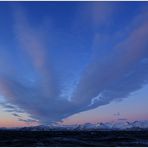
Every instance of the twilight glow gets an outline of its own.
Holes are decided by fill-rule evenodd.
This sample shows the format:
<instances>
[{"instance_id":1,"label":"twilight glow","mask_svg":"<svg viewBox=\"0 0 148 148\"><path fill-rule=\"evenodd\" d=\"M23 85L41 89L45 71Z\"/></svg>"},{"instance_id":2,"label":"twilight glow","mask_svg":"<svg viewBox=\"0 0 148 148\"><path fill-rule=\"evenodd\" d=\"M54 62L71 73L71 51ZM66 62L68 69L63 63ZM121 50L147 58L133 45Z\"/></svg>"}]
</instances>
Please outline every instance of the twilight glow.
<instances>
[{"instance_id":1,"label":"twilight glow","mask_svg":"<svg viewBox=\"0 0 148 148\"><path fill-rule=\"evenodd\" d=\"M115 120L119 118L131 121L136 120L148 120L148 111L147 107L148 103L148 2L0 2L0 98L0 127L7 127L26 126L42 124L46 124L63 122L63 124L106 122Z\"/></svg>"}]
</instances>

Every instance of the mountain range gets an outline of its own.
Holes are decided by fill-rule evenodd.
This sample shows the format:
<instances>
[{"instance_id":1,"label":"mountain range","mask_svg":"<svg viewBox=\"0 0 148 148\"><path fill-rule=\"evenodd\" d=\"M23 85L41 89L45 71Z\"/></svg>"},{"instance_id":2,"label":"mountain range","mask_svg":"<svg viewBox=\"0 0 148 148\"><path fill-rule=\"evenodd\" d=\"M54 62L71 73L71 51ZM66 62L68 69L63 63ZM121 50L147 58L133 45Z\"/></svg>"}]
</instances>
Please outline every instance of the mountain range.
<instances>
[{"instance_id":1,"label":"mountain range","mask_svg":"<svg viewBox=\"0 0 148 148\"><path fill-rule=\"evenodd\" d=\"M8 130L25 131L70 131L86 131L84 130L89 131L87 130L91 131L96 130L94 131L101 130L148 130L148 122L147 120L145 121L136 121L130 122L126 121L110 122L105 122L107 123L100 122L95 124L91 123L80 124L68 125L61 125L57 124L53 125L42 125L26 127L16 128L0 128L0 130Z\"/></svg>"}]
</instances>

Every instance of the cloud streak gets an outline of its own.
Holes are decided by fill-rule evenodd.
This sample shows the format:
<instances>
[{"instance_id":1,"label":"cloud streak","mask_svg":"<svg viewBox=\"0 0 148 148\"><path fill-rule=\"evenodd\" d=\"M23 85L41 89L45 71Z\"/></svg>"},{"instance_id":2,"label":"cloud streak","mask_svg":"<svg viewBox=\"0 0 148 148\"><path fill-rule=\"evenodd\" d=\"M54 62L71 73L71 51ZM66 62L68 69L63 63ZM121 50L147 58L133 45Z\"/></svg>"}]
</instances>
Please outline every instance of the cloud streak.
<instances>
[{"instance_id":1,"label":"cloud streak","mask_svg":"<svg viewBox=\"0 0 148 148\"><path fill-rule=\"evenodd\" d=\"M20 7L16 7L14 15L15 21L15 30L20 49L18 52L22 53L24 56L24 60L29 60L35 74L34 78L35 80L35 85L29 86L21 81L20 79L12 77L10 74L0 74L0 92L5 98L8 102L17 106L22 109L26 112L30 114L31 118L35 119L34 121L32 120L18 119L21 121L28 122L33 122L37 120L43 123L47 123L56 122L61 120L67 117L79 112L88 110L93 109L99 106L108 104L112 101L114 101L128 97L131 93L141 88L148 83L148 36L148 21L144 19L144 20L140 22L138 26L132 28L133 25L131 25L131 31L127 33L129 35L126 36L119 42L114 45L111 50L111 54L108 54L102 57L97 55L93 56L91 61L86 68L81 76L80 80L72 94L71 99L65 98L60 97L59 83L56 77L56 72L53 65L51 57L49 54L50 50L36 29L32 27L28 20L24 11ZM112 9L104 8L100 9L96 7L92 13L95 24L95 27L104 24L112 11ZM96 38L96 34L94 34L95 42L93 48L99 49ZM104 13L104 17L97 18L95 11L100 14L102 12ZM109 42L108 38L107 40L109 45L113 41L111 38ZM16 113L13 113L14 116L19 117ZM11 109L11 107L5 105L5 107ZM147 16L147 13L142 14ZM108 10L106 13L106 9Z\"/></svg>"},{"instance_id":2,"label":"cloud streak","mask_svg":"<svg viewBox=\"0 0 148 148\"><path fill-rule=\"evenodd\" d=\"M92 108L105 104L109 103L111 101L116 99L128 97L129 94L139 89L146 83L148 79L147 75L148 75L147 65L148 63L142 63L143 58L148 58L148 49L147 51L148 43L148 30L147 25L148 27L148 22L144 21L136 28L130 33L129 37L126 38L114 47L112 54L102 58L103 59L93 59L93 62L89 64L84 73L73 95L72 100L74 100L77 104L81 106L82 104L88 106L91 102L92 98L96 97L99 95L98 99L92 107ZM91 106L88 107L89 108L91 108Z\"/></svg>"}]
</instances>

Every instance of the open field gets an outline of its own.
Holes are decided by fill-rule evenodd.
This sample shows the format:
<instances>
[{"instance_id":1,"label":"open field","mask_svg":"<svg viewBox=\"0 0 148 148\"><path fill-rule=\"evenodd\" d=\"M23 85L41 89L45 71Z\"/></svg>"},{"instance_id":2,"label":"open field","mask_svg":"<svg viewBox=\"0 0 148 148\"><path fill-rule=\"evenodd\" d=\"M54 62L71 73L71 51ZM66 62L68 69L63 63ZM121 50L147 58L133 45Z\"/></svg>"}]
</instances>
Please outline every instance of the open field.
<instances>
[{"instance_id":1,"label":"open field","mask_svg":"<svg viewBox=\"0 0 148 148\"><path fill-rule=\"evenodd\" d=\"M54 146L58 146L58 147L62 146L66 147L67 146L86 146L84 147L91 146L148 146L148 131L46 131L0 131L0 146L49 146L47 147Z\"/></svg>"}]
</instances>

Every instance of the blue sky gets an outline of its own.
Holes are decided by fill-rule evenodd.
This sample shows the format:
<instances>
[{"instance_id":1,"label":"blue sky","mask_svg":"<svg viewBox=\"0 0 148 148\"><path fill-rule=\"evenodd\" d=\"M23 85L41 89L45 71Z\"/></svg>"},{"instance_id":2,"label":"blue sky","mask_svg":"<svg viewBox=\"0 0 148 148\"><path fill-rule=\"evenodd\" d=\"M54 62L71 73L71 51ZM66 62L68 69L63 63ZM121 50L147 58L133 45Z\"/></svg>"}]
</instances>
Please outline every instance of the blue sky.
<instances>
[{"instance_id":1,"label":"blue sky","mask_svg":"<svg viewBox=\"0 0 148 148\"><path fill-rule=\"evenodd\" d=\"M115 119L114 113L120 112L121 116L129 120L148 120L146 104L148 93L147 94L148 71L148 16L148 2L0 2L0 60L0 99L1 103L0 110L0 114L2 118L0 122L0 126L15 126L27 124L29 122L34 124L37 123L48 124L54 122L64 121L65 124L104 121L110 121ZM2 121L9 121L9 125L5 125ZM136 110L139 105L140 110Z\"/></svg>"}]
</instances>

